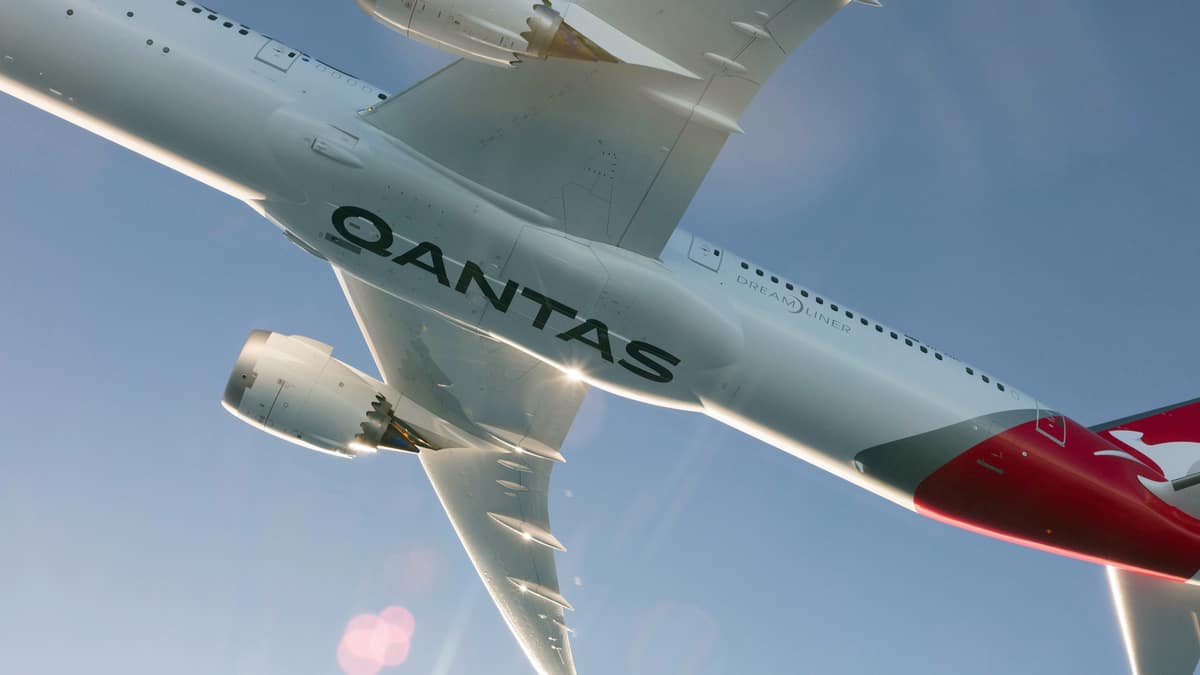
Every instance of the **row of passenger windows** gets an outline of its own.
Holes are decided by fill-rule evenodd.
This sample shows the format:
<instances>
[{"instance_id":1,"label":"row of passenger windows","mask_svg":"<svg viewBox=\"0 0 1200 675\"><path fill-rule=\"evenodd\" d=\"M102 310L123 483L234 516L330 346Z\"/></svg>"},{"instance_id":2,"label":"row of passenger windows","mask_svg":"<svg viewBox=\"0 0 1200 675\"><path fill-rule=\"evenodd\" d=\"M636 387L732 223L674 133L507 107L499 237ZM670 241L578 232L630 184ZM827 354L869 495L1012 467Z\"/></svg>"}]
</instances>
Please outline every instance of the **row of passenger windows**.
<instances>
[{"instance_id":1,"label":"row of passenger windows","mask_svg":"<svg viewBox=\"0 0 1200 675\"><path fill-rule=\"evenodd\" d=\"M196 14L201 14L208 11L207 19L211 21L217 21L220 17L216 14L205 8L198 6L194 6L191 11ZM241 25L238 33L244 36L249 34L250 30L247 26ZM180 7L185 7L189 4L184 0L176 0L175 4ZM226 20L222 25L226 28L233 28L234 24ZM133 18L136 14L132 11L126 11L126 18ZM68 16L73 16L75 10L71 9L67 11Z\"/></svg>"},{"instance_id":2,"label":"row of passenger windows","mask_svg":"<svg viewBox=\"0 0 1200 675\"><path fill-rule=\"evenodd\" d=\"M207 13L206 17L209 21L216 22L222 18L217 14L200 5L191 6L191 12L198 15ZM338 69L319 61L317 62L334 73L335 77L339 74L346 77L351 84L356 84L360 81L355 77ZM293 50L289 50L287 56L290 60L299 56L303 62L308 63L312 60L306 54L300 54ZM237 24L239 35L248 36L253 30L243 24ZM224 20L221 25L228 30L236 27L232 21ZM188 7L189 3L185 0L175 0L175 4L179 7ZM380 91L377 95L378 100L387 100L388 96ZM67 16L75 16L75 10L70 7L66 12ZM126 18L134 18L135 14L133 11L126 11ZM147 39L146 43L149 47L154 45L154 39ZM170 53L170 48L164 46L162 50L165 53ZM364 90L368 89L369 85L363 84ZM263 36L270 40L270 36Z\"/></svg>"},{"instance_id":3,"label":"row of passenger windows","mask_svg":"<svg viewBox=\"0 0 1200 675\"><path fill-rule=\"evenodd\" d=\"M905 334L904 339L905 345L909 347L917 347L922 354L932 354L936 360L943 361L944 357L940 352L934 351L910 337ZM834 312L843 312L847 318L854 319L856 315L850 309L842 310L837 304L829 303L828 308ZM872 322L861 316L857 318L863 327L872 327ZM892 340L899 341L900 336L897 332L888 330L887 333ZM796 291L794 284L786 281L781 284L789 291ZM760 268L754 268L755 275L764 278L769 276ZM878 323L874 323L874 330L881 334L885 333L885 328ZM770 282L777 285L782 282L776 275L769 275ZM802 298L810 298L810 293L806 290L800 288L799 293ZM826 305L826 300L819 296L813 298L818 305ZM982 382L991 384L992 380L987 375L979 374ZM1006 391L1006 386L999 382L995 382L996 388L1001 392ZM964 368L967 375L974 376L976 371L969 366ZM742 261L741 266L743 270L751 270L749 262Z\"/></svg>"},{"instance_id":4,"label":"row of passenger windows","mask_svg":"<svg viewBox=\"0 0 1200 675\"><path fill-rule=\"evenodd\" d=\"M206 19L215 22L221 19L219 15L201 6L197 5L191 7L192 13L199 15L207 12ZM355 77L318 60L317 62L335 73L339 73L352 81L360 81ZM298 56L306 63L312 62L307 54L299 54L292 49L287 54L288 58L293 59ZM243 24L237 24L239 35L248 36L253 30ZM221 25L228 29L234 28L235 24L227 20L223 20ZM189 3L185 0L175 0L175 4L180 7L187 7ZM381 92L376 94L379 100L387 100L388 96ZM132 17L132 11L128 15Z\"/></svg>"},{"instance_id":5,"label":"row of passenger windows","mask_svg":"<svg viewBox=\"0 0 1200 675\"><path fill-rule=\"evenodd\" d=\"M196 14L208 13L206 18L210 21L216 21L221 17L209 10L200 6L193 6L191 11ZM244 36L249 35L250 31L249 27L240 24L238 33ZM181 7L185 7L189 4L184 0L176 0L175 4ZM226 28L233 28L235 24L229 21L225 21L221 24ZM293 52L290 56L296 56Z\"/></svg>"},{"instance_id":6,"label":"row of passenger windows","mask_svg":"<svg viewBox=\"0 0 1200 675\"><path fill-rule=\"evenodd\" d=\"M207 19L216 22L220 17L216 14L205 8L198 6L194 6L191 11L196 14L201 14L207 11ZM247 26L240 25L238 33L243 36L249 35L251 31ZM176 0L175 4L180 7L185 7L189 4L184 0ZM234 24L229 21L224 21L222 25L226 28L233 28ZM135 12L128 10L125 14L127 18L135 18ZM74 9L67 9L67 16L74 16L75 12ZM154 40L152 39L146 39L147 46L154 46ZM163 53L170 53L170 47L163 47ZM294 57L297 55L293 51L289 56Z\"/></svg>"}]
</instances>

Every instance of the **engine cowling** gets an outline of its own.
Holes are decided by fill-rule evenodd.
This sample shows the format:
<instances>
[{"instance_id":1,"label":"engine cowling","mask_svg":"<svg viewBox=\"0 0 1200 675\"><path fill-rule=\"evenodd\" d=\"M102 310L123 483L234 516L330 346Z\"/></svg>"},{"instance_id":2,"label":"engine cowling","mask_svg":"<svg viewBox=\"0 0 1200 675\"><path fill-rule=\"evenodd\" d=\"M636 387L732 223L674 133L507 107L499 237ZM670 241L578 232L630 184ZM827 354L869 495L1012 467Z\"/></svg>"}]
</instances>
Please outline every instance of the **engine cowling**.
<instances>
[{"instance_id":1,"label":"engine cowling","mask_svg":"<svg viewBox=\"0 0 1200 675\"><path fill-rule=\"evenodd\" d=\"M632 39L621 31L581 7L565 4L566 17L547 2L536 0L356 0L357 4L368 14L406 36L456 55L503 67L515 66L524 60L556 58L642 65L672 72L693 78L699 77Z\"/></svg>"},{"instance_id":2,"label":"engine cowling","mask_svg":"<svg viewBox=\"0 0 1200 675\"><path fill-rule=\"evenodd\" d=\"M522 58L546 58L552 55L578 59L616 61L613 57L567 26L558 12L544 4L533 4L532 0L512 0L496 2L492 0L356 0L364 11L405 35L444 50L498 65L512 65ZM576 36L583 39L569 40Z\"/></svg>"},{"instance_id":3,"label":"engine cowling","mask_svg":"<svg viewBox=\"0 0 1200 675\"><path fill-rule=\"evenodd\" d=\"M222 403L228 411L249 424L290 442L313 450L350 458L379 450L414 452L429 446L419 433L394 416L394 407L401 397L394 389L332 357L332 347L311 339L258 330L252 332L241 350L227 385Z\"/></svg>"}]
</instances>

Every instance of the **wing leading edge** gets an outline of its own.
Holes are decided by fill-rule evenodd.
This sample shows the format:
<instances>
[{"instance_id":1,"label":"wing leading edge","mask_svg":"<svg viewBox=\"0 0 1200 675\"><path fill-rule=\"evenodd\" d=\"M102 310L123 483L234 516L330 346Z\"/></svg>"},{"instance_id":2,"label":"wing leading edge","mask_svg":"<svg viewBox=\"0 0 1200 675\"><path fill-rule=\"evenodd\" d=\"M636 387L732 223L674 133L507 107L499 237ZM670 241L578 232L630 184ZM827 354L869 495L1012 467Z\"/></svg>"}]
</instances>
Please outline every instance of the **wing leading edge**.
<instances>
[{"instance_id":1,"label":"wing leading edge","mask_svg":"<svg viewBox=\"0 0 1200 675\"><path fill-rule=\"evenodd\" d=\"M466 447L421 452L420 458L438 496L475 567L509 627L537 671L545 675L573 675L575 671L564 613L572 608L559 589L554 553L565 549L551 531L548 507L550 474L564 438L586 393L586 386L566 379L559 371L513 349L466 330L338 271L338 278L385 381L419 405L454 424L478 441Z\"/></svg>"},{"instance_id":2,"label":"wing leading edge","mask_svg":"<svg viewBox=\"0 0 1200 675\"><path fill-rule=\"evenodd\" d=\"M583 238L609 243L655 258L661 252L729 135L741 131L738 121L754 95L794 49L851 0L655 0L591 0L577 5L700 77L692 78L658 69L619 64L553 59L524 63L517 69L502 70L470 61L458 61L400 95L366 112L365 120L424 155L475 182L554 217L563 231ZM570 22L572 6L563 15Z\"/></svg>"}]
</instances>

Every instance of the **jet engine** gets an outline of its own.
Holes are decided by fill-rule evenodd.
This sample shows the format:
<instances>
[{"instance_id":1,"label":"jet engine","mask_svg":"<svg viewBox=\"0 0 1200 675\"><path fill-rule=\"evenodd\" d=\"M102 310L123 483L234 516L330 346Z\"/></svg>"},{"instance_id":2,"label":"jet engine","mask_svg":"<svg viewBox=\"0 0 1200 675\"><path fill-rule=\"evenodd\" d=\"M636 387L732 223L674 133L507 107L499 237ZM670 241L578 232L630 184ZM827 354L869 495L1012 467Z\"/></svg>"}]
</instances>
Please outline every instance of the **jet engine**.
<instances>
[{"instance_id":1,"label":"jet engine","mask_svg":"<svg viewBox=\"0 0 1200 675\"><path fill-rule=\"evenodd\" d=\"M565 5L566 16L551 6L549 0L381 0L355 0L366 13L406 36L456 55L502 67L517 66L522 60L556 58L617 63L622 62L656 68L695 78L694 74L634 40L578 5Z\"/></svg>"},{"instance_id":2,"label":"jet engine","mask_svg":"<svg viewBox=\"0 0 1200 675\"><path fill-rule=\"evenodd\" d=\"M431 447L418 432L396 417L394 407L400 398L399 392L332 357L332 347L303 336L290 336L264 331L253 331L243 346L227 385L222 403L228 411L249 424L290 442L317 451L349 458L379 450L417 452L423 447Z\"/></svg>"}]
</instances>

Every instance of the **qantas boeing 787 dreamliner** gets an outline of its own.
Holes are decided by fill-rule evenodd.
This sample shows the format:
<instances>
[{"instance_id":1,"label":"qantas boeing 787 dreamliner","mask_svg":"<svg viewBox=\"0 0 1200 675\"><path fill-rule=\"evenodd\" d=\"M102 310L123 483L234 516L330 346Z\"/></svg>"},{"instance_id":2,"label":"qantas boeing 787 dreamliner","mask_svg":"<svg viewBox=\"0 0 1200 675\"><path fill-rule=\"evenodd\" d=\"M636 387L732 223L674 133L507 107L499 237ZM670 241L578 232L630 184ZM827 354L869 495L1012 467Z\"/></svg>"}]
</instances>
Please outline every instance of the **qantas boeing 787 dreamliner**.
<instances>
[{"instance_id":1,"label":"qantas boeing 787 dreamliner","mask_svg":"<svg viewBox=\"0 0 1200 675\"><path fill-rule=\"evenodd\" d=\"M400 95L380 90L191 0L5 0L0 6L0 89L244 201L304 250L332 265L378 366L381 380L332 358L332 347L306 337L254 330L239 353L222 400L227 411L254 427L306 448L344 458L386 450L417 455L488 591L537 673L575 673L566 615L572 608L556 577L555 554L566 550L549 525L547 485L587 386L651 404L701 412L910 510L989 536L1106 565L1132 668L1143 675L1192 673L1200 654L1200 405L1188 402L1089 429L1005 381L711 242L675 227L749 101L788 55L851 0L584 0L530 5L531 0L358 0L361 9L401 33L462 57Z\"/></svg>"}]
</instances>

